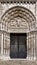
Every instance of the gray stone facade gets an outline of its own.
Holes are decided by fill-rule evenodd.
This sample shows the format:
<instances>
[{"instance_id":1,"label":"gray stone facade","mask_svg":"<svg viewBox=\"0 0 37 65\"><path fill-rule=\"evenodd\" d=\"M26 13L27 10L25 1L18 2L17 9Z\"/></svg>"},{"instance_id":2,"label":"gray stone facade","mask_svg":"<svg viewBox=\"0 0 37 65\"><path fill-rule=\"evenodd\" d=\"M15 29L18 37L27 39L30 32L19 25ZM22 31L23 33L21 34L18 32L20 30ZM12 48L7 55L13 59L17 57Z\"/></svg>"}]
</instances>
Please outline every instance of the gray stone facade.
<instances>
[{"instance_id":1,"label":"gray stone facade","mask_svg":"<svg viewBox=\"0 0 37 65\"><path fill-rule=\"evenodd\" d=\"M11 3L13 4L9 3L4 3L4 4L0 2L0 57L2 60L4 56L4 60L5 58L10 59L10 33L27 33L27 59L30 59L32 60L35 59L33 60L37 59L37 2L33 3L34 4L30 3L25 2L27 3Z\"/></svg>"}]
</instances>

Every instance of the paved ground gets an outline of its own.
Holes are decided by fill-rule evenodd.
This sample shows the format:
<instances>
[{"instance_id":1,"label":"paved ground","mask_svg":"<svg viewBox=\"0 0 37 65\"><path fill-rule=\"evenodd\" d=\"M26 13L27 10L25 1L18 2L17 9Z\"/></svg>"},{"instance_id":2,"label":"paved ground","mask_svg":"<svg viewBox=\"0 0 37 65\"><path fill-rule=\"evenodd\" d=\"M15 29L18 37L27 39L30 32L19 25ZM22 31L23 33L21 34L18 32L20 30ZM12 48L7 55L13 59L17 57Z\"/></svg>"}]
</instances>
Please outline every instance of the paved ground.
<instances>
[{"instance_id":1,"label":"paved ground","mask_svg":"<svg viewBox=\"0 0 37 65\"><path fill-rule=\"evenodd\" d=\"M27 60L11 60L7 61L9 60L5 61L1 61L0 59L0 65L37 65L37 61L33 61Z\"/></svg>"}]
</instances>

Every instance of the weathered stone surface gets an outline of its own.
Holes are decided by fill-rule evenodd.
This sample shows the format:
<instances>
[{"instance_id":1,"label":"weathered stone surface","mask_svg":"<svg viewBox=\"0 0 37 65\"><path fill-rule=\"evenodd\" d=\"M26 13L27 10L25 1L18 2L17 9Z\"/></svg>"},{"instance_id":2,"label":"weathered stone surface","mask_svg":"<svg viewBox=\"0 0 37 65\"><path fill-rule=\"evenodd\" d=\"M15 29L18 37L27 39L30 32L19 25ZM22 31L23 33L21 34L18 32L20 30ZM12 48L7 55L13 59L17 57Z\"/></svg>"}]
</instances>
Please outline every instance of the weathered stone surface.
<instances>
[{"instance_id":1,"label":"weathered stone surface","mask_svg":"<svg viewBox=\"0 0 37 65\"><path fill-rule=\"evenodd\" d=\"M18 2L22 1L23 3L23 0L4 0L0 0L0 2L14 2L12 1L17 2L18 1ZM37 0L24 0L26 3L26 1L29 2L36 2Z\"/></svg>"},{"instance_id":2,"label":"weathered stone surface","mask_svg":"<svg viewBox=\"0 0 37 65\"><path fill-rule=\"evenodd\" d=\"M4 4L0 3L0 18L1 20L0 20L0 54L1 54L1 58L2 58L2 55L7 55L7 56L10 56L10 34L9 33L27 33L27 57L28 59L33 60L35 58L37 59L37 27L35 26L35 23L37 25L37 2L33 4L32 3L27 3L27 2L22 4L22 3L20 4L20 3L13 3L13 4L11 4L10 3L9 4L8 3L6 4L5 2ZM11 61L2 61L0 62L0 65L35 65L36 64L37 65L37 62L34 61L26 61L24 60L24 61L15 61L15 60L13 61L12 59ZM3 14L6 14L3 16L3 18L1 18ZM4 1L4 0L0 0L0 1ZM33 0L29 0L29 1L33 1ZM25 0L25 1L28 1L28 0ZM36 21L34 20L36 18ZM24 6L24 9L23 9ZM16 2L16 0L15 1ZM20 22L22 22L20 23ZM1 41L1 40L3 40ZM3 46L5 46L3 47ZM6 0L5 1L6 1ZM7 0L8 1L8 0ZM9 1L10 1L10 0ZM19 0L20 1L20 0ZM23 0L22 0L23 1ZM16 7L15 6L16 6ZM15 7L15 8L14 8ZM10 9L11 8L11 9ZM35 32L34 31L35 31ZM34 32L34 33L33 33ZM8 34L9 34L9 35ZM6 50L5 50L6 49ZM3 57L4 58L4 57ZM8 57L7 57L8 58ZM29 57L29 58L28 57ZM7 60L7 59L6 60Z\"/></svg>"},{"instance_id":3,"label":"weathered stone surface","mask_svg":"<svg viewBox=\"0 0 37 65\"><path fill-rule=\"evenodd\" d=\"M37 61L33 61L23 60L10 60L8 61L0 61L0 65L37 65Z\"/></svg>"}]
</instances>

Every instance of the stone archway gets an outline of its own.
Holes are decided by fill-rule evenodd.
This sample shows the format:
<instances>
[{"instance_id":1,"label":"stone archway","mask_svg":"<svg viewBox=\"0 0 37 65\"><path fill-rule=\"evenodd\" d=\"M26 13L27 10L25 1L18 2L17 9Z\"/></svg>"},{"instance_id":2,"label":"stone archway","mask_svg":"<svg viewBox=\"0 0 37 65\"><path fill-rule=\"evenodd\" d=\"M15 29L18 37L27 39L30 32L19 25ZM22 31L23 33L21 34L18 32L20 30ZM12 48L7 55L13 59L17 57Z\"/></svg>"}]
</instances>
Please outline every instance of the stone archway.
<instances>
[{"instance_id":1,"label":"stone archway","mask_svg":"<svg viewBox=\"0 0 37 65\"><path fill-rule=\"evenodd\" d=\"M29 57L31 57L29 54L30 53L30 50L29 49L32 47L28 46L31 40L29 37L31 37L31 36L34 37L34 35L32 31L34 31L35 30L35 17L31 11L26 8L20 6L15 6L15 7L10 8L9 10L6 11L3 16L1 17L1 22L2 22L2 34L4 32L3 36L4 35L4 45L3 46L4 46L4 48L2 48L3 52L5 55L10 53L8 53L10 50L9 50L10 49L10 42L7 41L10 41L10 33L27 33L27 46L30 48L27 50L29 52L28 55ZM34 42L34 38L32 43ZM9 37L9 39L7 37ZM5 53L6 51L7 53ZM5 50L5 49L7 49ZM30 41L29 40L30 40ZM28 41L29 41L29 42ZM3 42L2 42L3 43ZM32 49L31 49L32 50Z\"/></svg>"},{"instance_id":2,"label":"stone archway","mask_svg":"<svg viewBox=\"0 0 37 65\"><path fill-rule=\"evenodd\" d=\"M14 7L13 7L6 11L2 17L0 18L5 22L2 22L3 24L6 23L8 28L6 29L10 32L13 32L13 31L16 32L18 31L16 30L20 30L17 32L20 32L21 29L24 30L23 32L27 31L25 32L27 32L32 29L32 31L35 27L35 17L31 11L26 8L20 6L16 6ZM12 31L9 29L13 28L12 29ZM10 28L10 27L11 27L12 28ZM23 28L24 29L22 29L22 28ZM15 30L16 31L14 31L14 30Z\"/></svg>"}]
</instances>

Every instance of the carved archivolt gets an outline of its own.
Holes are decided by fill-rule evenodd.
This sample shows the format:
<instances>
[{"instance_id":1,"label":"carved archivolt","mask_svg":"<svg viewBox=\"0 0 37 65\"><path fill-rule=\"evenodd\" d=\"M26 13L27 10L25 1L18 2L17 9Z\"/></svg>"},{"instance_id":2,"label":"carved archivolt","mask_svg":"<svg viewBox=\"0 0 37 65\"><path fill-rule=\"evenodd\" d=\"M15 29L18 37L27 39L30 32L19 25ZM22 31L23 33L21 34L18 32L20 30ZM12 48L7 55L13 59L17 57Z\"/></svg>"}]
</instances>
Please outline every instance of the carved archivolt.
<instances>
[{"instance_id":1,"label":"carved archivolt","mask_svg":"<svg viewBox=\"0 0 37 65\"><path fill-rule=\"evenodd\" d=\"M23 29L21 28L28 30L26 29L31 30L33 28L35 28L35 17L31 11L26 8L20 6L16 6L14 7L13 7L6 11L2 17L1 16L1 20L3 20L3 22L7 23L7 27L11 29L11 27L14 28L18 29L17 28L21 29L19 28Z\"/></svg>"}]
</instances>

